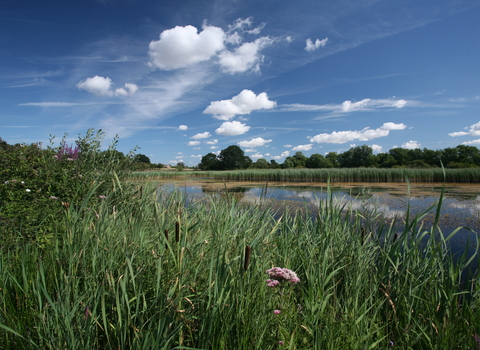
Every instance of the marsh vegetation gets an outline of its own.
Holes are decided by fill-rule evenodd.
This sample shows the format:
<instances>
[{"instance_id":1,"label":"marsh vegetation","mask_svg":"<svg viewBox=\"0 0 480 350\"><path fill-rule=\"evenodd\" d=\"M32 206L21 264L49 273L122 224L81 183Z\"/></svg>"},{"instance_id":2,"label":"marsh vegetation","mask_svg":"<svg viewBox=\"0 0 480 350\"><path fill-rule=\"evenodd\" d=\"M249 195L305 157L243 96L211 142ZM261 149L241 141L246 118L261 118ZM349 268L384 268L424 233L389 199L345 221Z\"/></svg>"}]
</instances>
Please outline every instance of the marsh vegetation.
<instances>
[{"instance_id":1,"label":"marsh vegetation","mask_svg":"<svg viewBox=\"0 0 480 350\"><path fill-rule=\"evenodd\" d=\"M118 164L99 172L98 162L105 162L105 157L92 158L89 167L72 166L83 158L80 154L77 159L60 161L49 156L35 168L45 181L32 182L16 173L13 187L2 178L2 189L18 200L2 202L2 215L8 207L9 230L2 230L0 265L0 343L4 349L372 349L468 349L478 347L480 294L478 266L474 263L480 246L474 240L475 253L453 255L448 245L458 231L443 232L438 225L443 195L431 208L436 211L435 221L428 225L421 223L425 213L407 214L401 222L383 223L374 215L363 215L335 203L330 195L319 201L314 212L307 207L287 209L281 213L265 203L243 203L230 194L187 201L181 190L159 193L157 183L129 182L130 174L118 176ZM65 189L75 173L77 191L63 193L62 185L47 193L42 184L50 182L45 168L54 163L64 172ZM31 206L37 214L28 219L13 220L13 204ZM293 272L288 279L272 272L275 266ZM27 196L32 194L43 202L36 202Z\"/></svg>"}]
</instances>

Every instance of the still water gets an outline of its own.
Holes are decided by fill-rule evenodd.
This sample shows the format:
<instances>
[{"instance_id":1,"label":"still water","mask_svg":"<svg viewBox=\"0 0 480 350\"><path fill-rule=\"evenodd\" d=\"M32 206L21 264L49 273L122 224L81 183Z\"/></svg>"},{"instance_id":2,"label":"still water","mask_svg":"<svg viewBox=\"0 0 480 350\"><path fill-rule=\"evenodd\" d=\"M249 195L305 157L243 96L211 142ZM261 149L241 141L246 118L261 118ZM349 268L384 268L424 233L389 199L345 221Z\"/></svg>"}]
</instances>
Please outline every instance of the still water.
<instances>
[{"instance_id":1,"label":"still water","mask_svg":"<svg viewBox=\"0 0 480 350\"><path fill-rule=\"evenodd\" d=\"M358 186L347 188L341 187L333 187L291 186L287 185L275 186L260 184L253 185L249 183L221 184L214 186L210 183L167 183L160 186L169 190L176 188L184 192L189 202L197 200L208 195L224 195L228 193L234 195L243 202L256 203L263 201L276 204L276 207L307 205L313 209L317 207L331 195L333 202L348 209L375 215L379 220L388 221L395 219L400 223L406 218L408 207L410 212L410 217L419 213L429 212L422 220L423 230L429 230L434 220L442 187L425 187L410 192L406 187L399 190L398 188ZM446 237L457 228L462 226L452 242L452 250L458 251L464 248L469 241L472 248L476 237L480 231L480 194L476 185L460 191L458 187L446 187L442 203L439 222L441 230Z\"/></svg>"}]
</instances>

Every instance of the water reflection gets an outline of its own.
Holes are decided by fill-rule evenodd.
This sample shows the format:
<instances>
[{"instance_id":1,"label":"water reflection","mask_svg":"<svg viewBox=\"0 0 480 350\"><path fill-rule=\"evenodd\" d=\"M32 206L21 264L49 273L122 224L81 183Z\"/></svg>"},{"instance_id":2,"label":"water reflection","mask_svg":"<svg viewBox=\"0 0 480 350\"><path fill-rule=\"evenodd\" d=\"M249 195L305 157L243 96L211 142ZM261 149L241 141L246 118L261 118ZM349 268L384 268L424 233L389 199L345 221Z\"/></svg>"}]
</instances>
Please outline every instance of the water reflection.
<instances>
[{"instance_id":1,"label":"water reflection","mask_svg":"<svg viewBox=\"0 0 480 350\"><path fill-rule=\"evenodd\" d=\"M421 220L427 226L434 222L441 188L431 188L425 195L409 196L405 195L401 196L383 188L373 188L358 187L353 189L297 186L268 187L264 186L247 186L221 187L213 188L207 185L188 186L186 185L178 188L191 200L212 194L220 196L233 195L244 202L257 203L264 201L302 204L315 208L330 197L335 204L361 213L374 214L387 221L396 219L401 222L405 217L408 209L411 216L429 210L427 215ZM480 232L480 195L474 194L456 193L454 189L446 189L440 213L440 226L443 231L448 233L460 226L467 227L476 232ZM165 184L161 186L171 190L175 186L171 184ZM465 229L465 235L471 237L471 232Z\"/></svg>"}]
</instances>

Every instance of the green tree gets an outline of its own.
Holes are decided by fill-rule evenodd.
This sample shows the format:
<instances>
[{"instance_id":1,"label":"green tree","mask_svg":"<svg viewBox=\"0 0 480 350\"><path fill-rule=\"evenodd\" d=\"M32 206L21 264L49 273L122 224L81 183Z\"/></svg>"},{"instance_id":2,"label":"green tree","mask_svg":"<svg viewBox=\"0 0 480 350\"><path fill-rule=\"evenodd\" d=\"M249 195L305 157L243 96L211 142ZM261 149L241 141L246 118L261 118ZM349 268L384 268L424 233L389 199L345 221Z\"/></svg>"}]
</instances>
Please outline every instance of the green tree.
<instances>
[{"instance_id":1,"label":"green tree","mask_svg":"<svg viewBox=\"0 0 480 350\"><path fill-rule=\"evenodd\" d=\"M305 167L308 159L301 151L297 151L292 157L295 164L295 168L301 167Z\"/></svg>"},{"instance_id":2,"label":"green tree","mask_svg":"<svg viewBox=\"0 0 480 350\"><path fill-rule=\"evenodd\" d=\"M270 165L267 160L263 158L258 158L256 162L253 163L253 167L255 168L262 169L266 169L270 168Z\"/></svg>"},{"instance_id":3,"label":"green tree","mask_svg":"<svg viewBox=\"0 0 480 350\"><path fill-rule=\"evenodd\" d=\"M371 147L367 145L361 145L363 146L358 146L351 149L339 155L338 160L341 167L355 167L368 166L367 159L374 153Z\"/></svg>"},{"instance_id":4,"label":"green tree","mask_svg":"<svg viewBox=\"0 0 480 350\"><path fill-rule=\"evenodd\" d=\"M316 153L311 155L308 159L306 163L306 167L309 168L332 168L333 166L329 159L326 159L323 155Z\"/></svg>"},{"instance_id":5,"label":"green tree","mask_svg":"<svg viewBox=\"0 0 480 350\"><path fill-rule=\"evenodd\" d=\"M135 156L135 160L138 162L147 163L147 164L151 164L151 162L148 156L147 156L143 154L138 154Z\"/></svg>"},{"instance_id":6,"label":"green tree","mask_svg":"<svg viewBox=\"0 0 480 350\"><path fill-rule=\"evenodd\" d=\"M225 149L221 151L218 157L219 162L221 170L226 170L243 169L248 167L252 162L249 157L244 155L244 151L240 147L236 145L230 145Z\"/></svg>"},{"instance_id":7,"label":"green tree","mask_svg":"<svg viewBox=\"0 0 480 350\"><path fill-rule=\"evenodd\" d=\"M270 168L275 169L279 168L281 166L276 162L277 161L273 159L271 160L270 161Z\"/></svg>"},{"instance_id":8,"label":"green tree","mask_svg":"<svg viewBox=\"0 0 480 350\"><path fill-rule=\"evenodd\" d=\"M207 155L203 156L199 165L197 166L202 170L218 170L220 166L220 163L217 157L214 153L208 153Z\"/></svg>"},{"instance_id":9,"label":"green tree","mask_svg":"<svg viewBox=\"0 0 480 350\"><path fill-rule=\"evenodd\" d=\"M338 166L339 168L338 157L339 156L337 152L330 152L324 157L328 160L329 160L333 167L337 168Z\"/></svg>"}]
</instances>

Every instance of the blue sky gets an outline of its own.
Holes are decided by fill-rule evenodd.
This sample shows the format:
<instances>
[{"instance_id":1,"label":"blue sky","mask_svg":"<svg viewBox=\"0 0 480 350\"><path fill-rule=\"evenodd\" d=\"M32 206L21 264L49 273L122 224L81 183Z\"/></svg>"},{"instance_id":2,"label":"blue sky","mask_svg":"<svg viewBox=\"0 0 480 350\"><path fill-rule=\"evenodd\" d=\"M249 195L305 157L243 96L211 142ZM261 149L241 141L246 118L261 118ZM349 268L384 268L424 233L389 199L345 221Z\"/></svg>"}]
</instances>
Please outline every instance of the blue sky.
<instances>
[{"instance_id":1,"label":"blue sky","mask_svg":"<svg viewBox=\"0 0 480 350\"><path fill-rule=\"evenodd\" d=\"M480 3L476 0L355 0L273 0L171 1L125 0L40 1L2 0L0 8L0 137L10 143L47 142L51 134L60 138L68 132L70 142L90 128L105 130L109 142L117 133L120 138L119 149L126 153L136 146L154 162L196 165L204 154L219 151L231 145L238 145L254 160L261 158L283 162L285 157L299 151L308 156L314 153L343 152L354 146L367 144L377 152L385 152L394 147L440 149L461 144L480 146Z\"/></svg>"}]
</instances>

